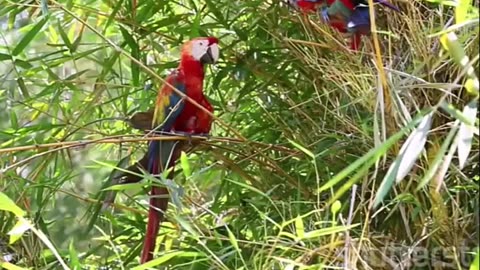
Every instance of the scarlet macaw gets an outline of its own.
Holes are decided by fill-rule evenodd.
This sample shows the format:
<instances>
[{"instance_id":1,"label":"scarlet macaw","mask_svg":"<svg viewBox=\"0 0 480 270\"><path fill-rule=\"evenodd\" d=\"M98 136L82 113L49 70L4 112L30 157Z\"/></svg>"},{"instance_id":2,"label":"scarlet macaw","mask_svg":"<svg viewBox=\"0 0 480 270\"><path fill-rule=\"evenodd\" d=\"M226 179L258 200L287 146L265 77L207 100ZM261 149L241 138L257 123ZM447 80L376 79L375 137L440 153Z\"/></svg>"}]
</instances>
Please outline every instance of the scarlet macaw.
<instances>
[{"instance_id":1,"label":"scarlet macaw","mask_svg":"<svg viewBox=\"0 0 480 270\"><path fill-rule=\"evenodd\" d=\"M146 112L136 113L130 120L131 125L135 128L146 130L150 129L154 132L193 135L206 135L210 132L212 121L211 116L177 94L168 83L212 113L213 108L203 94L204 64L214 64L219 58L218 38L212 37L199 37L182 44L180 64L165 80L168 84L163 85L157 96L155 108ZM139 167L147 169L152 175L157 176L167 169L175 165L175 161L179 158L182 148L181 141L150 141L147 152L142 159L127 169L135 173L141 173ZM147 228L141 258L141 264L153 259L153 253L161 221L168 205L168 188L159 186L152 186ZM131 174L124 174L113 181L120 184L137 182L141 180L138 176ZM114 193L105 199L104 207L114 200Z\"/></svg>"},{"instance_id":2,"label":"scarlet macaw","mask_svg":"<svg viewBox=\"0 0 480 270\"><path fill-rule=\"evenodd\" d=\"M290 4L299 9L304 13L319 12L323 20L342 33L352 33L351 44L351 50L358 50L361 39L361 35L366 35L370 33L370 15L368 5L368 1L364 0L289 0ZM386 0L376 0L372 1L397 11L400 11L397 7L393 5Z\"/></svg>"},{"instance_id":3,"label":"scarlet macaw","mask_svg":"<svg viewBox=\"0 0 480 270\"><path fill-rule=\"evenodd\" d=\"M212 64L216 62L219 56L218 39L213 37L202 37L188 41L182 47L179 67L167 77L166 81L187 96L206 108L209 112L213 112L213 108L206 99L203 92L204 64ZM168 85L164 85L158 94L153 114L152 129L156 131L195 134L206 134L210 132L212 120L209 114L200 109L190 102L186 101ZM149 215L144 245L141 257L141 263L149 261L153 258L153 251L163 214L166 210L168 205L168 199L157 197L168 195L168 191L166 187L153 186L151 192ZM180 149L176 146L178 142L170 141L151 141L148 150L148 171L154 175L158 175L166 169L175 165L175 161L179 158Z\"/></svg>"}]
</instances>

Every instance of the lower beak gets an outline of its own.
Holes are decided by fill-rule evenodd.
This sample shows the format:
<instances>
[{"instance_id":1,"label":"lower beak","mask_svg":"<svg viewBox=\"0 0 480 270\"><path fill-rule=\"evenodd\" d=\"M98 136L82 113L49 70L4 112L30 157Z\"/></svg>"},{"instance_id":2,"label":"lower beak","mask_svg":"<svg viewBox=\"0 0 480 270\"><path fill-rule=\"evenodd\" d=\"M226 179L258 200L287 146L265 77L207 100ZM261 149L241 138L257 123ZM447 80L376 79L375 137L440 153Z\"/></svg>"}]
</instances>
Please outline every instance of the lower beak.
<instances>
[{"instance_id":1,"label":"lower beak","mask_svg":"<svg viewBox=\"0 0 480 270\"><path fill-rule=\"evenodd\" d=\"M207 50L205 54L201 57L200 61L204 64L214 64L218 59L218 45L216 44L212 44Z\"/></svg>"},{"instance_id":2,"label":"lower beak","mask_svg":"<svg viewBox=\"0 0 480 270\"><path fill-rule=\"evenodd\" d=\"M208 48L206 53L200 58L202 59L200 59L203 64L211 64L215 63L215 60L213 58L211 48Z\"/></svg>"}]
</instances>

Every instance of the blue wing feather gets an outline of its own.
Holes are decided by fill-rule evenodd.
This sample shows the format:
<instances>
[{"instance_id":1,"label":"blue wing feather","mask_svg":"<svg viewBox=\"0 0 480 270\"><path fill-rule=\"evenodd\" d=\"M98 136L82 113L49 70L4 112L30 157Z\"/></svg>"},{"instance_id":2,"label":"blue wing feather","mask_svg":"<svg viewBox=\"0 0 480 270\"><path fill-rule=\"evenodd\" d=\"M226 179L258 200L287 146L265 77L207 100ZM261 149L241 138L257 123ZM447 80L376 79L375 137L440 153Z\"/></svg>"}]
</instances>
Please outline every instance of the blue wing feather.
<instances>
[{"instance_id":1,"label":"blue wing feather","mask_svg":"<svg viewBox=\"0 0 480 270\"><path fill-rule=\"evenodd\" d=\"M364 6L357 6L354 11L351 15L348 22L347 26L350 31L355 31L355 29L357 29L361 27L365 27L370 25L370 19L369 8Z\"/></svg>"},{"instance_id":2,"label":"blue wing feather","mask_svg":"<svg viewBox=\"0 0 480 270\"><path fill-rule=\"evenodd\" d=\"M185 105L185 103L179 95L174 91L172 91L169 96L169 106L164 107L164 114L166 118L161 125L158 130L165 131L170 131L172 128L176 120L183 110ZM186 89L185 84L178 79L178 76L174 76L172 85L177 89L186 95Z\"/></svg>"},{"instance_id":3,"label":"blue wing feather","mask_svg":"<svg viewBox=\"0 0 480 270\"><path fill-rule=\"evenodd\" d=\"M166 141L151 141L148 148L149 156L148 169L150 173L157 174L164 170L167 166L177 142L164 140ZM163 109L163 115L165 118L155 130L167 132L171 131L176 120L183 110L185 105L185 103L180 95L179 95L174 91L168 92L168 103ZM178 71L174 71L171 75L172 80L171 83L174 87L186 95L186 87L179 75ZM166 94L165 92L160 94Z\"/></svg>"}]
</instances>

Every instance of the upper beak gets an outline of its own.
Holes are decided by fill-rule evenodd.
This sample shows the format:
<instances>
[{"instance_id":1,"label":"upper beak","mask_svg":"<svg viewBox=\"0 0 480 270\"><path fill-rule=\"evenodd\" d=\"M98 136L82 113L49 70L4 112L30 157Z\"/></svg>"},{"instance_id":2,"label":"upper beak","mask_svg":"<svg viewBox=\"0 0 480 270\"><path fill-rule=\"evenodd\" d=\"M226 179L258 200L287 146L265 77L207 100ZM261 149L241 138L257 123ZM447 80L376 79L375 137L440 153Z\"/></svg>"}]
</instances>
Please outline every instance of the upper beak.
<instances>
[{"instance_id":1,"label":"upper beak","mask_svg":"<svg viewBox=\"0 0 480 270\"><path fill-rule=\"evenodd\" d=\"M219 57L219 51L218 44L211 44L208 48L206 53L200 59L203 64L213 64L217 62Z\"/></svg>"}]
</instances>

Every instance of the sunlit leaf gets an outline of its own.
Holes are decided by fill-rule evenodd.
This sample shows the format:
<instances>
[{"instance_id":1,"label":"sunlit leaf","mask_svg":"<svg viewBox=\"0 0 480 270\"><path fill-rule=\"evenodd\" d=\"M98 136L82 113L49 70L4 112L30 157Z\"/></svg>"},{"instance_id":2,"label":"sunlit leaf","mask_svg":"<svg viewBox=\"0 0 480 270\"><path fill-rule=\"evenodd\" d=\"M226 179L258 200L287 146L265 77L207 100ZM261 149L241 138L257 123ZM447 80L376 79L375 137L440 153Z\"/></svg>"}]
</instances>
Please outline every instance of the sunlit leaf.
<instances>
[{"instance_id":1,"label":"sunlit leaf","mask_svg":"<svg viewBox=\"0 0 480 270\"><path fill-rule=\"evenodd\" d=\"M10 235L9 242L9 244L12 244L16 242L25 232L31 228L31 224L25 219L22 219L18 220L14 227L8 232L8 235Z\"/></svg>"},{"instance_id":2,"label":"sunlit leaf","mask_svg":"<svg viewBox=\"0 0 480 270\"><path fill-rule=\"evenodd\" d=\"M176 257L192 258L197 257L204 257L203 253L198 252L186 251L174 251L163 254L160 254L158 257L153 260L138 266L131 268L133 270L138 270L151 269L152 267L161 265Z\"/></svg>"},{"instance_id":3,"label":"sunlit leaf","mask_svg":"<svg viewBox=\"0 0 480 270\"><path fill-rule=\"evenodd\" d=\"M192 173L190 164L188 160L187 154L183 151L181 153L180 160L181 166L184 174L186 178L188 178L190 177Z\"/></svg>"},{"instance_id":4,"label":"sunlit leaf","mask_svg":"<svg viewBox=\"0 0 480 270\"><path fill-rule=\"evenodd\" d=\"M314 159L315 157L313 153L309 150L297 143L291 140L289 140L290 143L303 152L311 158Z\"/></svg>"},{"instance_id":5,"label":"sunlit leaf","mask_svg":"<svg viewBox=\"0 0 480 270\"><path fill-rule=\"evenodd\" d=\"M394 182L400 182L410 171L418 157L423 150L427 139L428 132L429 132L433 115L433 112L430 113L424 116L415 130L410 135L403 145L397 157L390 167L382 181L382 182L376 193L376 194L373 206L375 208L379 205L390 190Z\"/></svg>"},{"instance_id":6,"label":"sunlit leaf","mask_svg":"<svg viewBox=\"0 0 480 270\"><path fill-rule=\"evenodd\" d=\"M470 7L470 4L471 0L457 0L457 3L455 9L455 19L457 24L464 22L468 17L468 11Z\"/></svg>"},{"instance_id":7,"label":"sunlit leaf","mask_svg":"<svg viewBox=\"0 0 480 270\"><path fill-rule=\"evenodd\" d=\"M361 224L352 224L354 225L346 226L334 226L321 229L317 230L310 231L305 233L303 238L300 240L310 239L320 237L322 236L335 234L344 231L349 230L356 227L360 225Z\"/></svg>"},{"instance_id":8,"label":"sunlit leaf","mask_svg":"<svg viewBox=\"0 0 480 270\"><path fill-rule=\"evenodd\" d=\"M23 217L26 213L20 208L5 194L0 191L0 210L11 212L18 217Z\"/></svg>"},{"instance_id":9,"label":"sunlit leaf","mask_svg":"<svg viewBox=\"0 0 480 270\"><path fill-rule=\"evenodd\" d=\"M457 132L459 124L459 121L456 121L454 125L452 127L446 138L442 144L434 159L429 165L429 166L428 170L423 178L419 183L417 189L418 190L425 186L432 178L438 170L441 164L445 157L445 154L448 148L451 144L455 135Z\"/></svg>"},{"instance_id":10,"label":"sunlit leaf","mask_svg":"<svg viewBox=\"0 0 480 270\"><path fill-rule=\"evenodd\" d=\"M458 155L460 170L464 167L468 158L472 145L472 141L475 129L474 123L477 112L478 101L473 99L469 104L465 106L463 110L463 114L472 125L469 125L464 122L461 123L459 132L458 133Z\"/></svg>"},{"instance_id":11,"label":"sunlit leaf","mask_svg":"<svg viewBox=\"0 0 480 270\"><path fill-rule=\"evenodd\" d=\"M0 262L0 267L3 268L7 269L8 270L28 270L28 268L26 268L20 267L8 262Z\"/></svg>"},{"instance_id":12,"label":"sunlit leaf","mask_svg":"<svg viewBox=\"0 0 480 270\"><path fill-rule=\"evenodd\" d=\"M302 217L298 216L295 219L295 226L296 234L299 239L303 239L304 237L305 230Z\"/></svg>"},{"instance_id":13,"label":"sunlit leaf","mask_svg":"<svg viewBox=\"0 0 480 270\"><path fill-rule=\"evenodd\" d=\"M477 246L476 251L476 253L474 259L471 264L469 270L479 270L480 268L480 250Z\"/></svg>"}]
</instances>

